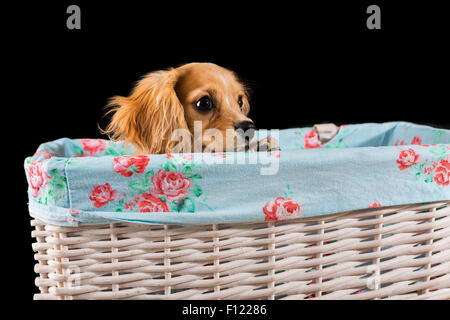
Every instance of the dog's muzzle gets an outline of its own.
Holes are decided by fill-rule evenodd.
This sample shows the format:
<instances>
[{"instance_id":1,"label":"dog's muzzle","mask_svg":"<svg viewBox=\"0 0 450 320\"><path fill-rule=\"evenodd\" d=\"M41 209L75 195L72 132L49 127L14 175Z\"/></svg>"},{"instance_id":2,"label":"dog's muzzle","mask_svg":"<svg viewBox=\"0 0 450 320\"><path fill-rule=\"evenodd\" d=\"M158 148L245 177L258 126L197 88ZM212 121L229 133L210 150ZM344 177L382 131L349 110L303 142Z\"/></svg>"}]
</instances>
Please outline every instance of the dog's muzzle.
<instances>
[{"instance_id":1,"label":"dog's muzzle","mask_svg":"<svg viewBox=\"0 0 450 320\"><path fill-rule=\"evenodd\" d=\"M249 121L244 121L237 123L235 126L235 131L241 136L246 138L246 142L248 138L248 140L252 140L255 134L256 127L253 122Z\"/></svg>"},{"instance_id":2,"label":"dog's muzzle","mask_svg":"<svg viewBox=\"0 0 450 320\"><path fill-rule=\"evenodd\" d=\"M235 131L238 137L238 150L242 148L244 149L241 151L246 151L250 149L256 149L255 133L256 127L253 122L249 121L244 121L237 123L235 126Z\"/></svg>"}]
</instances>

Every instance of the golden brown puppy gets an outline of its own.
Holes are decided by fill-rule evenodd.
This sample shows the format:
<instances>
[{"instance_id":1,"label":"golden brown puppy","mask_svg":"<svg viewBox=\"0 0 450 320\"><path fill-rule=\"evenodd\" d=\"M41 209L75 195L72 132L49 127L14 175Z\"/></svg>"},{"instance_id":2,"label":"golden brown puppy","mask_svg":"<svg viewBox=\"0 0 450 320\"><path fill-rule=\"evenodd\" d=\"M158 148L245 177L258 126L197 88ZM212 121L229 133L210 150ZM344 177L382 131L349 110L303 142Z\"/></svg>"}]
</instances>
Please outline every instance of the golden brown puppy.
<instances>
[{"instance_id":1,"label":"golden brown puppy","mask_svg":"<svg viewBox=\"0 0 450 320\"><path fill-rule=\"evenodd\" d=\"M112 140L123 140L134 145L136 149L135 154L156 154L174 152L211 152L235 149L244 141L248 145L248 141L252 139L255 128L252 120L247 117L250 108L248 98L248 91L232 71L211 63L190 63L177 68L149 73L140 80L128 97L116 96L111 99L108 106L112 108L109 112L113 112L113 116L107 128L102 132L109 135ZM264 147L277 149L276 142L264 141Z\"/></svg>"}]
</instances>

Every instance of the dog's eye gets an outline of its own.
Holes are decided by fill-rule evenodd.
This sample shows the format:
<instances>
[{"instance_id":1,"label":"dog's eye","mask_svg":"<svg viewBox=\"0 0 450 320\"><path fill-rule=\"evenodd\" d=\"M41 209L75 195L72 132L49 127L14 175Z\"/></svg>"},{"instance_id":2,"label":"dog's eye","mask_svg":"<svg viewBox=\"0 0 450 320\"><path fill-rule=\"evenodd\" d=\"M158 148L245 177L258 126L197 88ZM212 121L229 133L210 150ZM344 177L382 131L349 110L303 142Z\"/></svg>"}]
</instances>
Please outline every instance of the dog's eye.
<instances>
[{"instance_id":1,"label":"dog's eye","mask_svg":"<svg viewBox=\"0 0 450 320\"><path fill-rule=\"evenodd\" d=\"M238 103L241 109L243 107L243 103L242 96L239 96L238 101Z\"/></svg>"},{"instance_id":2,"label":"dog's eye","mask_svg":"<svg viewBox=\"0 0 450 320\"><path fill-rule=\"evenodd\" d=\"M196 108L200 111L207 111L212 109L213 107L213 103L210 97L209 96L205 96L201 98L196 102Z\"/></svg>"}]
</instances>

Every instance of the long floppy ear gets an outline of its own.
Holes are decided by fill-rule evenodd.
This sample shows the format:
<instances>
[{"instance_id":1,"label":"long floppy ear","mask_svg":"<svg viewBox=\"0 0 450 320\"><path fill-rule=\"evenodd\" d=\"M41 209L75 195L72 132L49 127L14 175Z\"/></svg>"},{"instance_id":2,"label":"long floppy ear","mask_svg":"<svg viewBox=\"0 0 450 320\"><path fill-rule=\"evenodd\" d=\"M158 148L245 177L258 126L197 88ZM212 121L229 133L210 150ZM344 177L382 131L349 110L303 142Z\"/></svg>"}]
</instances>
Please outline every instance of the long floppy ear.
<instances>
[{"instance_id":1,"label":"long floppy ear","mask_svg":"<svg viewBox=\"0 0 450 320\"><path fill-rule=\"evenodd\" d=\"M107 134L112 141L125 140L125 143L131 143L137 148L136 153L147 154L152 154L169 153L178 141L171 141L172 132L177 129L189 129L185 120L183 107L179 101L174 88L178 77L175 69L165 71L159 71L148 74L141 79L128 97L116 96L111 99L108 105L112 109L106 114L113 113L111 121L103 133Z\"/></svg>"}]
</instances>

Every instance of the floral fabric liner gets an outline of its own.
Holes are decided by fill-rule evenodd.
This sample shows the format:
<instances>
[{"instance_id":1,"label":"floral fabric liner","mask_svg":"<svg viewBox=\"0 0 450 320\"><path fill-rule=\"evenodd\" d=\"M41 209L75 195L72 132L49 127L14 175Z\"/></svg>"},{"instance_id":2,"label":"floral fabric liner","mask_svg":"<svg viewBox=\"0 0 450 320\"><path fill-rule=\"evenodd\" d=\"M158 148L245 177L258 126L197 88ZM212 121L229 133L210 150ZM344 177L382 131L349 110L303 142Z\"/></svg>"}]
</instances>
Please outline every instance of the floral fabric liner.
<instances>
[{"instance_id":1,"label":"floral fabric liner","mask_svg":"<svg viewBox=\"0 0 450 320\"><path fill-rule=\"evenodd\" d=\"M42 144L34 155L25 159L25 170L28 182L29 207L31 215L48 223L64 226L109 223L124 221L129 222L157 224L202 223L226 223L270 221L314 216L367 208L450 200L450 131L404 122L340 125L337 135L325 145L321 145L313 128L281 129L278 136L281 152L235 152L133 156L133 147L100 139L72 139L64 138ZM258 133L260 139L266 135L261 129Z\"/></svg>"}]
</instances>

